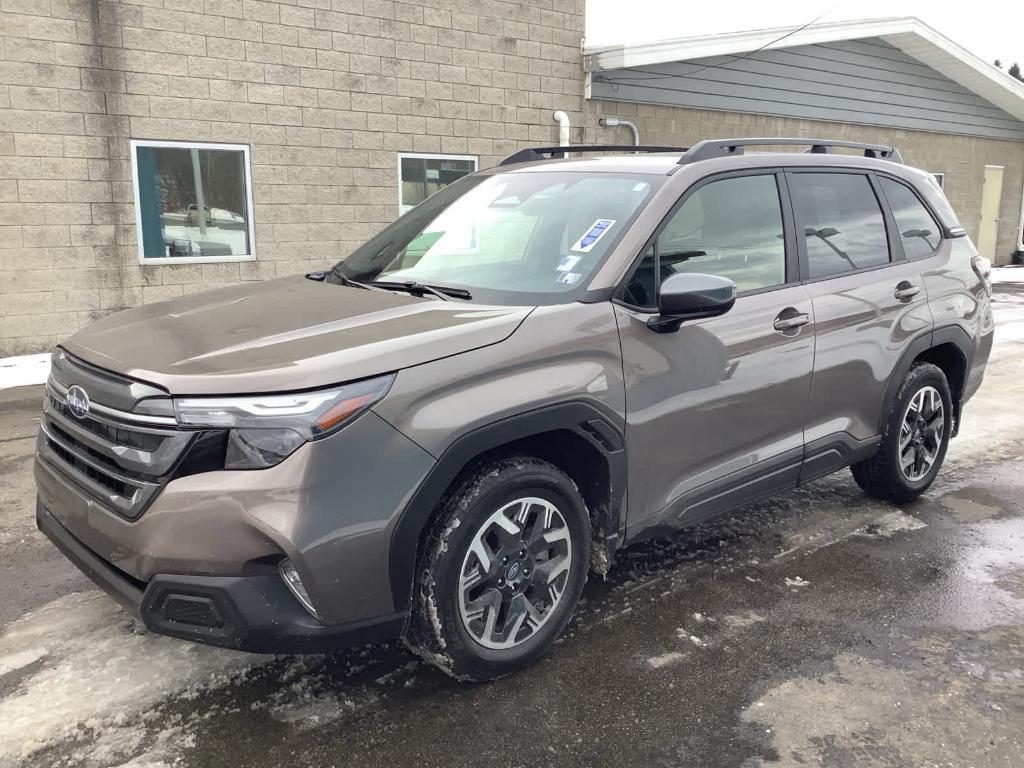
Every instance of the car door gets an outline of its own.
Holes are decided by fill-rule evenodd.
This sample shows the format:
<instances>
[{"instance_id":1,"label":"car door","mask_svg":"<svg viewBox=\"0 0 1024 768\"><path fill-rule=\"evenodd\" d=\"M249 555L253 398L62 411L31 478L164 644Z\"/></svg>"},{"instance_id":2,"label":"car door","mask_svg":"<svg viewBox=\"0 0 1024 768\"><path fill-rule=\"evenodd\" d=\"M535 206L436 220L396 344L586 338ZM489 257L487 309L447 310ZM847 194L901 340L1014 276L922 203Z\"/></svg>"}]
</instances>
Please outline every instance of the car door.
<instances>
[{"instance_id":1,"label":"car door","mask_svg":"<svg viewBox=\"0 0 1024 768\"><path fill-rule=\"evenodd\" d=\"M871 453L877 443L885 396L896 367L910 340L932 326L919 264L906 258L876 177L866 172L817 168L786 173L796 225L802 277L811 296L815 326L815 357L806 424L807 455L801 481L824 474Z\"/></svg>"},{"instance_id":2,"label":"car door","mask_svg":"<svg viewBox=\"0 0 1024 768\"><path fill-rule=\"evenodd\" d=\"M795 240L786 232L789 211L779 190L784 176L769 169L713 177L690 188L655 234L620 291L616 304L626 386L626 436L630 477L627 536L634 537L646 529L685 524L753 498L796 485L803 451L803 427L813 363L813 330L810 296L798 280ZM721 317L683 323L674 333L657 333L646 325L655 310L658 284L677 270L726 276L736 281L739 295L733 308Z\"/></svg>"}]
</instances>

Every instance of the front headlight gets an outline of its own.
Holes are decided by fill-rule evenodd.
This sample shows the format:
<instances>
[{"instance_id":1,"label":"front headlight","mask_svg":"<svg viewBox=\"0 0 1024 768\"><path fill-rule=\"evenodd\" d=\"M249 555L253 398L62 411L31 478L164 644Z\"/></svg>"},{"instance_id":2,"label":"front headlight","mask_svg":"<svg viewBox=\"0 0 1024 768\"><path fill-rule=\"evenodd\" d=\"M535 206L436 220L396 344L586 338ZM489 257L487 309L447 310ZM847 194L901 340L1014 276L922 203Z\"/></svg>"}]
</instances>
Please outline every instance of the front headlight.
<instances>
[{"instance_id":1,"label":"front headlight","mask_svg":"<svg viewBox=\"0 0 1024 768\"><path fill-rule=\"evenodd\" d=\"M275 465L295 451L302 443L329 435L368 409L386 394L395 376L391 374L323 390L275 395L261 395L233 397L175 399L174 406L179 426L230 430L225 457L225 469L257 469Z\"/></svg>"}]
</instances>

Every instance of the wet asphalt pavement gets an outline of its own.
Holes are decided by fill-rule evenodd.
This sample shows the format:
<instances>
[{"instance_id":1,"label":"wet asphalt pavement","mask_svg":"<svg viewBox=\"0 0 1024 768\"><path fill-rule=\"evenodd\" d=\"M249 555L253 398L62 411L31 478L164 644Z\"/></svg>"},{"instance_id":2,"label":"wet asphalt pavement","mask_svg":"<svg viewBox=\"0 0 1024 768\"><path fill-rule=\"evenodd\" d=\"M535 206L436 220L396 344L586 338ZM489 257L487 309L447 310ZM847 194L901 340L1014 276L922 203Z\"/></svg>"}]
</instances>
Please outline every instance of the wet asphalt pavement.
<instances>
[{"instance_id":1,"label":"wet asphalt pavement","mask_svg":"<svg viewBox=\"0 0 1024 768\"><path fill-rule=\"evenodd\" d=\"M487 685L457 684L396 644L322 657L257 657L148 635L73 570L32 528L31 445L39 388L0 392L0 737L0 767L15 766L426 766L1022 766L1024 758L1024 412L1017 404L1024 393L1024 296L1004 292L998 321L1013 329L998 344L984 388L966 410L964 427L937 482L923 500L898 507L867 500L845 471L669 539L621 551L606 582L592 577L571 627L547 658L521 674Z\"/></svg>"}]
</instances>

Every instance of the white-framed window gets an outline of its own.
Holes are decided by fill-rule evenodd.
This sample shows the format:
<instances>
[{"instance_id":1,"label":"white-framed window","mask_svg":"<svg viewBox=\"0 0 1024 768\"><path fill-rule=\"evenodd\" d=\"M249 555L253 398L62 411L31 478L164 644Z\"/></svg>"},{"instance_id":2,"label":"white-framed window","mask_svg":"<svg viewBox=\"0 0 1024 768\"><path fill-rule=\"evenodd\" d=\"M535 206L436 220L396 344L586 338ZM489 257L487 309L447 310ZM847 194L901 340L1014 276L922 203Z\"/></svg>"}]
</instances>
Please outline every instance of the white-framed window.
<instances>
[{"instance_id":1,"label":"white-framed window","mask_svg":"<svg viewBox=\"0 0 1024 768\"><path fill-rule=\"evenodd\" d=\"M139 259L141 264L204 263L255 260L255 254L250 154L248 145L191 142L131 140L131 152Z\"/></svg>"},{"instance_id":2,"label":"white-framed window","mask_svg":"<svg viewBox=\"0 0 1024 768\"><path fill-rule=\"evenodd\" d=\"M462 177L477 170L478 160L477 156L407 153L398 153L398 177L399 213L403 214L442 188Z\"/></svg>"},{"instance_id":3,"label":"white-framed window","mask_svg":"<svg viewBox=\"0 0 1024 768\"><path fill-rule=\"evenodd\" d=\"M940 189L944 189L944 184L945 172L934 172L930 175L932 175Z\"/></svg>"}]
</instances>

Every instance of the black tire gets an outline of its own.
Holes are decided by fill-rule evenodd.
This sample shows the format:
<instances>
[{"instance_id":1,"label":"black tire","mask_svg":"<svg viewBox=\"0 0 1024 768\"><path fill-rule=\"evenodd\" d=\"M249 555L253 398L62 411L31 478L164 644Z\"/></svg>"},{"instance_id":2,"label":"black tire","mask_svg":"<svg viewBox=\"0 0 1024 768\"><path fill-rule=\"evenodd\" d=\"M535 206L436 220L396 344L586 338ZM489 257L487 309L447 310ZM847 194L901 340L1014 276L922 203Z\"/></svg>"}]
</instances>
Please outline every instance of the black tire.
<instances>
[{"instance_id":1,"label":"black tire","mask_svg":"<svg viewBox=\"0 0 1024 768\"><path fill-rule=\"evenodd\" d=\"M510 673L541 658L567 626L586 580L589 566L591 533L587 508L574 482L552 464L532 457L513 457L482 465L469 472L442 503L418 566L412 618L405 639L412 649L457 679L473 681L491 680ZM557 580L563 587L551 610L543 615L543 623L535 629L529 624L515 635L532 632L514 647L497 649L483 646L472 634L461 614L460 577L468 560L471 546L492 515L514 501L532 496L553 504L560 516L559 531L568 530L568 570ZM538 588L520 585L512 588L507 580L502 589L513 595ZM526 562L538 565L532 577L536 580L545 562L528 558ZM518 534L508 534L509 538L528 537L526 522ZM493 568L507 576L496 556ZM489 581L486 589L506 595Z\"/></svg>"},{"instance_id":2,"label":"black tire","mask_svg":"<svg viewBox=\"0 0 1024 768\"><path fill-rule=\"evenodd\" d=\"M851 466L851 470L857 483L869 496L898 503L914 500L927 490L936 477L945 457L953 425L952 418L953 410L948 382L942 370L931 363L915 363L902 382L887 420L878 453L870 459ZM901 467L900 447L901 429L911 403L917 394L929 386L938 392L943 407L943 427L934 460L921 478L909 479Z\"/></svg>"}]
</instances>

